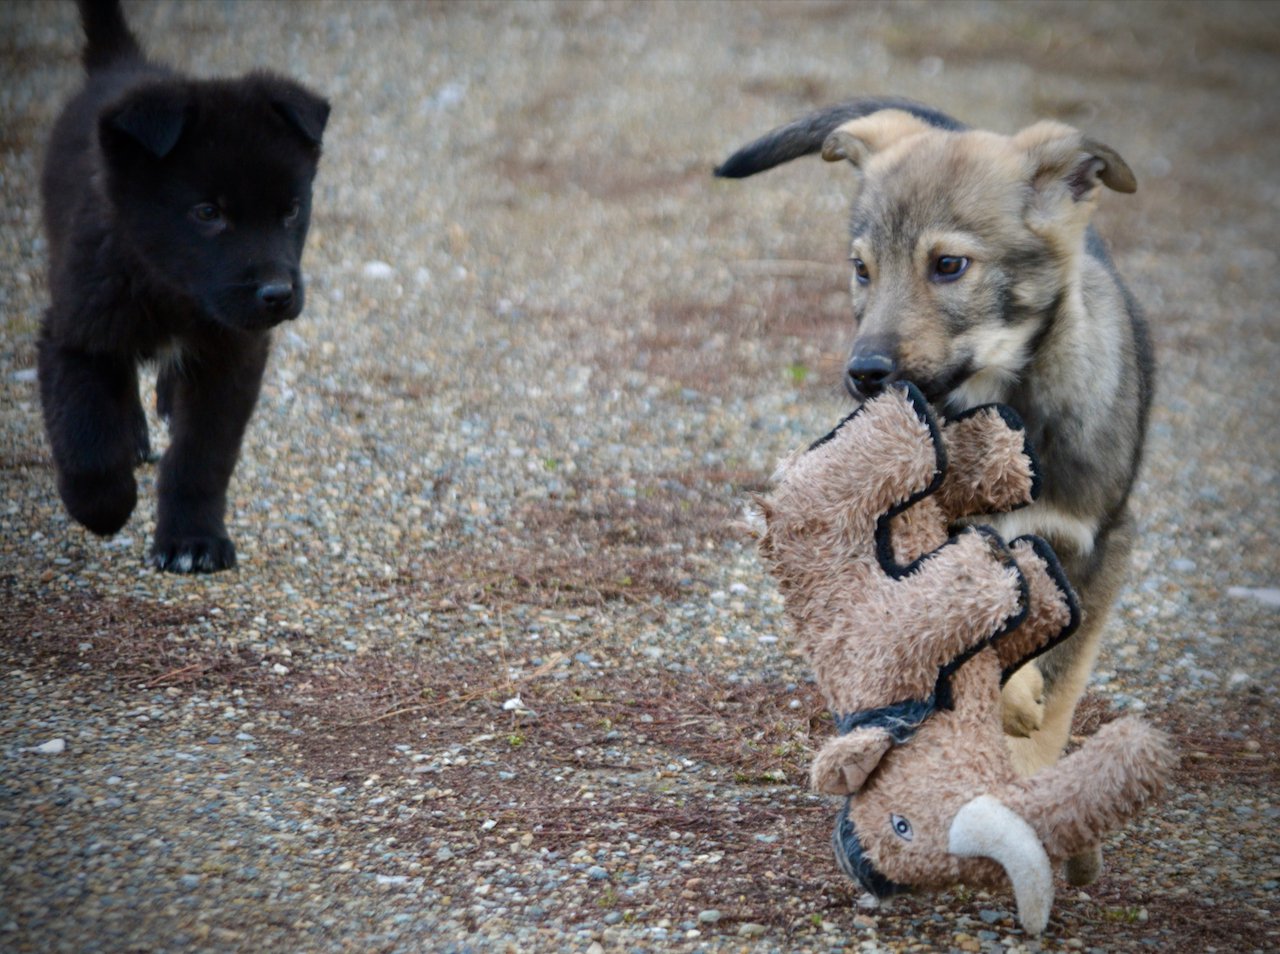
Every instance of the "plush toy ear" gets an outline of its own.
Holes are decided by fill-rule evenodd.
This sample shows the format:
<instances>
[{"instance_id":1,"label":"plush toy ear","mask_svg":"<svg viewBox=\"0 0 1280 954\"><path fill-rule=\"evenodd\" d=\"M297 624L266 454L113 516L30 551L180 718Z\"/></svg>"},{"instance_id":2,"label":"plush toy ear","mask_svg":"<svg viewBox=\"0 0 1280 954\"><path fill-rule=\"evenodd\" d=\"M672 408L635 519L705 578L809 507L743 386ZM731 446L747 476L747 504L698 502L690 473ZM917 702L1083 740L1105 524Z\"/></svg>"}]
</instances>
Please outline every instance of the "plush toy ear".
<instances>
[{"instance_id":1,"label":"plush toy ear","mask_svg":"<svg viewBox=\"0 0 1280 954\"><path fill-rule=\"evenodd\" d=\"M1013 143L1027 153L1032 167L1032 183L1039 193L1063 192L1077 203L1095 198L1100 184L1120 193L1133 193L1137 187L1136 180L1130 168L1114 149L1085 136L1076 129L1057 122L1044 121L1026 128L1013 137Z\"/></svg>"},{"instance_id":2,"label":"plush toy ear","mask_svg":"<svg viewBox=\"0 0 1280 954\"><path fill-rule=\"evenodd\" d=\"M99 126L101 141L108 147L123 140L140 146L154 158L163 158L169 154L178 142L186 122L191 101L188 90L182 85L166 83L137 89L101 116Z\"/></svg>"},{"instance_id":3,"label":"plush toy ear","mask_svg":"<svg viewBox=\"0 0 1280 954\"><path fill-rule=\"evenodd\" d=\"M829 794L852 795L862 788L866 780L878 765L882 756L893 744L893 737L884 729L863 727L827 741L816 756L810 772L811 785L815 790Z\"/></svg>"},{"instance_id":4,"label":"plush toy ear","mask_svg":"<svg viewBox=\"0 0 1280 954\"><path fill-rule=\"evenodd\" d=\"M844 123L829 134L823 144L822 156L828 163L846 159L856 168L860 168L871 155L907 138L931 131L936 131L936 127L903 110L887 109Z\"/></svg>"}]
</instances>

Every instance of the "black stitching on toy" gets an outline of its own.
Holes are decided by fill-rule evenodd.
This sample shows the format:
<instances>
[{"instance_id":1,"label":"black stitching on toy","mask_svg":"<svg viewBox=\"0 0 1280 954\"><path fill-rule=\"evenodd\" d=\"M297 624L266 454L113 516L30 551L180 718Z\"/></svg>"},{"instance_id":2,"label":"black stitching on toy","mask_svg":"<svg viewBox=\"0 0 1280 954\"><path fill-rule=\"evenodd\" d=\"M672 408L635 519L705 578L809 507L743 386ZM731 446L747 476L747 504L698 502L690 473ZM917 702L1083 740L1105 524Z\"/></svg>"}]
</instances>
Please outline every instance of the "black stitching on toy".
<instances>
[{"instance_id":1,"label":"black stitching on toy","mask_svg":"<svg viewBox=\"0 0 1280 954\"><path fill-rule=\"evenodd\" d=\"M898 745L909 740L920 726L937 708L936 696L932 694L924 700L907 700L871 709L842 714L833 713L836 728L839 735L846 735L858 728L876 728L885 730Z\"/></svg>"},{"instance_id":2,"label":"black stitching on toy","mask_svg":"<svg viewBox=\"0 0 1280 954\"><path fill-rule=\"evenodd\" d=\"M885 898L910 891L908 887L890 880L877 870L867 857L861 842L849 818L850 797L837 815L832 837L832 847L838 865L847 875L860 884L867 891L879 898Z\"/></svg>"}]
</instances>

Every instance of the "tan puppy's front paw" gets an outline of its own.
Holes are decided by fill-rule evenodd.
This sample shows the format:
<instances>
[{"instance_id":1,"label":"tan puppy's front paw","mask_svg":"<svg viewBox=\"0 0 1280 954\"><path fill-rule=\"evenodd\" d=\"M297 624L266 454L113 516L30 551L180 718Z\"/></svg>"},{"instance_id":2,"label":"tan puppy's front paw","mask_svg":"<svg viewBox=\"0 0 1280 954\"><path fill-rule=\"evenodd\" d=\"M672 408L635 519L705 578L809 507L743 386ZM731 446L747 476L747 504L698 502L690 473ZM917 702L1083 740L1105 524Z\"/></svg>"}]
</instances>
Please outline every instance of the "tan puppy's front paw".
<instances>
[{"instance_id":1,"label":"tan puppy's front paw","mask_svg":"<svg viewBox=\"0 0 1280 954\"><path fill-rule=\"evenodd\" d=\"M1033 661L1017 670L1004 686L1001 692L1003 730L1008 735L1018 737L1028 737L1042 726L1044 715L1044 683L1042 674Z\"/></svg>"}]
</instances>

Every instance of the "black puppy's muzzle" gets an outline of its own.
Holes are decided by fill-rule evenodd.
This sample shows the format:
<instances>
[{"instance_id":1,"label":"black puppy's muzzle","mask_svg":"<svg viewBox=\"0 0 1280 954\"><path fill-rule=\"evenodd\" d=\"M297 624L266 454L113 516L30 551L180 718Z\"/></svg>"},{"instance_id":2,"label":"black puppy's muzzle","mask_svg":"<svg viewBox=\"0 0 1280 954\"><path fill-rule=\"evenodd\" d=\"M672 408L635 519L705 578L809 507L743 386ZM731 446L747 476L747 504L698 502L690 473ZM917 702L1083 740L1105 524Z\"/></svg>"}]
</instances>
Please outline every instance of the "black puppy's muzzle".
<instances>
[{"instance_id":1,"label":"black puppy's muzzle","mask_svg":"<svg viewBox=\"0 0 1280 954\"><path fill-rule=\"evenodd\" d=\"M303 299L303 290L300 282L286 277L275 277L259 282L253 290L250 308L253 312L252 325L268 327L297 318L302 309Z\"/></svg>"},{"instance_id":2,"label":"black puppy's muzzle","mask_svg":"<svg viewBox=\"0 0 1280 954\"><path fill-rule=\"evenodd\" d=\"M897 361L883 351L879 349L865 352L855 351L846 367L844 381L846 388L853 398L863 400L869 399L880 393L887 384L896 378L898 371Z\"/></svg>"},{"instance_id":3,"label":"black puppy's muzzle","mask_svg":"<svg viewBox=\"0 0 1280 954\"><path fill-rule=\"evenodd\" d=\"M264 316L276 322L296 318L300 310L300 290L294 282L286 280L275 280L260 284L255 293L255 299L258 309Z\"/></svg>"},{"instance_id":4,"label":"black puppy's muzzle","mask_svg":"<svg viewBox=\"0 0 1280 954\"><path fill-rule=\"evenodd\" d=\"M259 286L256 293L257 300L264 309L272 313L279 314L286 312L292 305L294 300L294 285L290 282L273 282Z\"/></svg>"}]
</instances>

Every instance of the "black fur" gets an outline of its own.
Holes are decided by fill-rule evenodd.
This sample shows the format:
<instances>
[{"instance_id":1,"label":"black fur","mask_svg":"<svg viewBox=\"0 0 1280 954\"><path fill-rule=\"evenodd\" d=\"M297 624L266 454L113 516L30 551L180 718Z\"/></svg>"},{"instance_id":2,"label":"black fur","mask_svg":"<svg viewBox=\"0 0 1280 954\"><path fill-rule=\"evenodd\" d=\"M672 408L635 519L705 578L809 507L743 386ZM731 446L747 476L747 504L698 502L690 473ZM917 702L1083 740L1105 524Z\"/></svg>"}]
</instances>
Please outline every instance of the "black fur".
<instances>
[{"instance_id":1,"label":"black fur","mask_svg":"<svg viewBox=\"0 0 1280 954\"><path fill-rule=\"evenodd\" d=\"M223 526L227 488L267 361L272 327L301 313L304 293L299 264L309 221L311 190L329 103L290 80L264 72L230 80L192 80L146 59L126 24L117 0L78 0L86 41L82 59L89 74L84 89L67 104L54 129L45 160L42 190L52 300L42 326L38 350L41 397L62 499L71 515L96 534L112 535L126 523L137 501L133 467L151 455L136 371L139 362L162 360L157 407L170 426L171 444L160 463L158 520L150 558L159 569L183 572L220 570L235 565L235 550Z\"/></svg>"}]
</instances>

